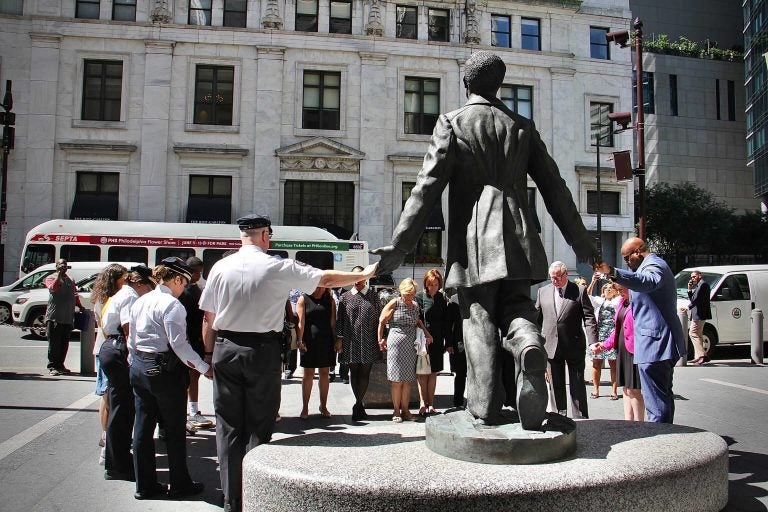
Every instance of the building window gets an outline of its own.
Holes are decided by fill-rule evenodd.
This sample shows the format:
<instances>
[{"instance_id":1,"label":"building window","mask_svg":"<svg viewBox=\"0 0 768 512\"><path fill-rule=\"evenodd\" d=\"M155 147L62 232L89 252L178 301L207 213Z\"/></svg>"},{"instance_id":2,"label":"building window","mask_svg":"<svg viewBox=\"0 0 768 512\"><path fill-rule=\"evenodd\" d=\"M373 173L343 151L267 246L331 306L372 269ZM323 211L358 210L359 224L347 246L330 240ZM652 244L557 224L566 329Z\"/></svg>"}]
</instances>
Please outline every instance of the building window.
<instances>
[{"instance_id":1,"label":"building window","mask_svg":"<svg viewBox=\"0 0 768 512\"><path fill-rule=\"evenodd\" d=\"M610 60L610 48L606 36L609 31L609 28L595 27L590 27L590 54L591 58L597 59Z\"/></svg>"},{"instance_id":2,"label":"building window","mask_svg":"<svg viewBox=\"0 0 768 512\"><path fill-rule=\"evenodd\" d=\"M118 220L119 193L119 173L84 172L76 172L76 191L70 214L70 219Z\"/></svg>"},{"instance_id":3,"label":"building window","mask_svg":"<svg viewBox=\"0 0 768 512\"><path fill-rule=\"evenodd\" d=\"M643 72L643 96L644 114L655 114L654 82L654 72ZM634 69L632 75L633 97L633 111L636 113L637 109L636 78L636 72Z\"/></svg>"},{"instance_id":4,"label":"building window","mask_svg":"<svg viewBox=\"0 0 768 512\"><path fill-rule=\"evenodd\" d=\"M120 121L123 65L122 61L92 60L85 60L84 68L83 93L81 119L97 121Z\"/></svg>"},{"instance_id":5,"label":"building window","mask_svg":"<svg viewBox=\"0 0 768 512\"><path fill-rule=\"evenodd\" d=\"M715 97L716 115L716 119L719 120L721 119L721 113L720 90L720 80L716 78L715 85Z\"/></svg>"},{"instance_id":6,"label":"building window","mask_svg":"<svg viewBox=\"0 0 768 512\"><path fill-rule=\"evenodd\" d=\"M429 41L447 42L450 40L449 19L449 10L428 8L428 37Z\"/></svg>"},{"instance_id":7,"label":"building window","mask_svg":"<svg viewBox=\"0 0 768 512\"><path fill-rule=\"evenodd\" d=\"M350 182L289 180L285 182L284 195L284 225L313 226L322 227L340 238L349 240L354 231L354 184Z\"/></svg>"},{"instance_id":8,"label":"building window","mask_svg":"<svg viewBox=\"0 0 768 512\"><path fill-rule=\"evenodd\" d=\"M531 18L521 18L521 48L531 50L541 50L541 44L540 21L539 19Z\"/></svg>"},{"instance_id":9,"label":"building window","mask_svg":"<svg viewBox=\"0 0 768 512\"><path fill-rule=\"evenodd\" d=\"M404 132L408 134L431 134L438 118L440 106L440 79L431 78L405 77Z\"/></svg>"},{"instance_id":10,"label":"building window","mask_svg":"<svg viewBox=\"0 0 768 512\"><path fill-rule=\"evenodd\" d=\"M136 21L136 8L137 0L113 0L113 6L112 19L118 21Z\"/></svg>"},{"instance_id":11,"label":"building window","mask_svg":"<svg viewBox=\"0 0 768 512\"><path fill-rule=\"evenodd\" d=\"M189 0L188 24L193 25L210 26L212 18L212 0Z\"/></svg>"},{"instance_id":12,"label":"building window","mask_svg":"<svg viewBox=\"0 0 768 512\"><path fill-rule=\"evenodd\" d=\"M5 0L0 3L0 14L19 15L23 15L23 0Z\"/></svg>"},{"instance_id":13,"label":"building window","mask_svg":"<svg viewBox=\"0 0 768 512\"><path fill-rule=\"evenodd\" d=\"M406 263L411 262L415 264L435 263L439 264L442 263L441 255L442 247L442 231L438 225L442 220L442 213L440 205L438 204L430 217L427 227L420 238L413 252L409 253L405 258ZM407 201L415 184L414 182L402 182L402 206L401 210L404 209Z\"/></svg>"},{"instance_id":14,"label":"building window","mask_svg":"<svg viewBox=\"0 0 768 512\"><path fill-rule=\"evenodd\" d=\"M532 87L519 85L502 85L499 91L499 97L508 108L526 118L531 119L533 110L532 105L533 100Z\"/></svg>"},{"instance_id":15,"label":"building window","mask_svg":"<svg viewBox=\"0 0 768 512\"><path fill-rule=\"evenodd\" d=\"M75 18L83 19L99 19L100 4L100 0L76 0Z\"/></svg>"},{"instance_id":16,"label":"building window","mask_svg":"<svg viewBox=\"0 0 768 512\"><path fill-rule=\"evenodd\" d=\"M214 125L232 125L233 107L234 66L226 66L197 65L195 79L195 99L193 119L193 124Z\"/></svg>"},{"instance_id":17,"label":"building window","mask_svg":"<svg viewBox=\"0 0 768 512\"><path fill-rule=\"evenodd\" d=\"M607 191L601 190L600 194L601 204L601 214L614 215L620 215L620 200L621 194L617 191ZM597 191L593 190L587 190L587 214L597 214L598 210L597 205Z\"/></svg>"},{"instance_id":18,"label":"building window","mask_svg":"<svg viewBox=\"0 0 768 512\"><path fill-rule=\"evenodd\" d=\"M341 74L338 72L316 71L304 70L302 128L309 129L340 130L340 88Z\"/></svg>"},{"instance_id":19,"label":"building window","mask_svg":"<svg viewBox=\"0 0 768 512\"><path fill-rule=\"evenodd\" d=\"M736 112L735 105L735 82L731 80L727 80L727 89L728 113L728 121L735 121Z\"/></svg>"},{"instance_id":20,"label":"building window","mask_svg":"<svg viewBox=\"0 0 768 512\"><path fill-rule=\"evenodd\" d=\"M191 175L189 183L189 193L186 222L196 223L230 224L231 218L232 177L227 176L213 176Z\"/></svg>"},{"instance_id":21,"label":"building window","mask_svg":"<svg viewBox=\"0 0 768 512\"><path fill-rule=\"evenodd\" d=\"M611 122L607 115L613 111L613 103L590 102L590 144L596 147L599 133L599 142L601 147L613 147L613 131Z\"/></svg>"},{"instance_id":22,"label":"building window","mask_svg":"<svg viewBox=\"0 0 768 512\"><path fill-rule=\"evenodd\" d=\"M297 0L296 6L295 31L314 32L318 32L318 0Z\"/></svg>"},{"instance_id":23,"label":"building window","mask_svg":"<svg viewBox=\"0 0 768 512\"><path fill-rule=\"evenodd\" d=\"M677 84L677 75L671 74L669 77L669 84L670 106L670 111L672 116L678 116L678 107Z\"/></svg>"},{"instance_id":24,"label":"building window","mask_svg":"<svg viewBox=\"0 0 768 512\"><path fill-rule=\"evenodd\" d=\"M246 27L247 15L247 0L224 0L223 26L228 27Z\"/></svg>"},{"instance_id":25,"label":"building window","mask_svg":"<svg viewBox=\"0 0 768 512\"><path fill-rule=\"evenodd\" d=\"M403 6L397 6L396 9L397 14L396 27L396 38L413 39L417 39L418 32L417 27L417 7Z\"/></svg>"},{"instance_id":26,"label":"building window","mask_svg":"<svg viewBox=\"0 0 768 512\"><path fill-rule=\"evenodd\" d=\"M330 8L329 33L352 34L352 3L349 1L331 1Z\"/></svg>"},{"instance_id":27,"label":"building window","mask_svg":"<svg viewBox=\"0 0 768 512\"><path fill-rule=\"evenodd\" d=\"M499 47L503 47L507 48L511 47L511 25L510 16L496 15L492 15L491 23L492 21L492 46Z\"/></svg>"}]
</instances>

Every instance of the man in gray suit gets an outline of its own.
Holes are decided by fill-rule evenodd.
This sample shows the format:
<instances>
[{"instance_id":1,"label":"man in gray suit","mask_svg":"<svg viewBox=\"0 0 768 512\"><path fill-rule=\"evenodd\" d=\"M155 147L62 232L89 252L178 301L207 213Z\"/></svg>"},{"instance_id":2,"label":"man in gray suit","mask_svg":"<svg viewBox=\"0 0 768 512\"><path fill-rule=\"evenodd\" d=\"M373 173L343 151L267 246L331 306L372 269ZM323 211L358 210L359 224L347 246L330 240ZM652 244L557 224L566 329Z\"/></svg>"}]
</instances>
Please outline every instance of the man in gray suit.
<instances>
[{"instance_id":1,"label":"man in gray suit","mask_svg":"<svg viewBox=\"0 0 768 512\"><path fill-rule=\"evenodd\" d=\"M560 414L565 415L567 403L565 388L565 366L568 365L569 387L575 416L579 415L583 418L589 418L584 377L586 344L586 336L591 344L598 342L597 327L593 307L585 288L569 281L567 265L557 260L550 265L549 272L551 283L539 289L537 294L536 307L539 313L538 323L542 329L542 334L546 340L545 347L551 368L551 383L554 390L556 406Z\"/></svg>"},{"instance_id":2,"label":"man in gray suit","mask_svg":"<svg viewBox=\"0 0 768 512\"><path fill-rule=\"evenodd\" d=\"M414 248L423 232L431 211L449 184L449 214L446 286L458 289L468 367L468 410L483 424L499 423L502 405L507 399L505 389L516 389L515 401L523 428L539 429L545 418L547 395L545 379L546 358L541 337L535 323L537 314L530 296L530 285L547 279L547 259L527 197L527 177L531 177L536 184L552 217L578 256L587 259L595 256L595 251L565 182L531 121L511 111L495 96L505 77L506 66L493 52L476 52L467 62L464 81L469 99L463 108L439 116L420 174L393 233L392 245L372 251L381 256L379 273L391 272L401 265L406 254ZM502 382L502 367L511 353L515 360L515 371ZM499 329L506 338L499 343Z\"/></svg>"}]
</instances>

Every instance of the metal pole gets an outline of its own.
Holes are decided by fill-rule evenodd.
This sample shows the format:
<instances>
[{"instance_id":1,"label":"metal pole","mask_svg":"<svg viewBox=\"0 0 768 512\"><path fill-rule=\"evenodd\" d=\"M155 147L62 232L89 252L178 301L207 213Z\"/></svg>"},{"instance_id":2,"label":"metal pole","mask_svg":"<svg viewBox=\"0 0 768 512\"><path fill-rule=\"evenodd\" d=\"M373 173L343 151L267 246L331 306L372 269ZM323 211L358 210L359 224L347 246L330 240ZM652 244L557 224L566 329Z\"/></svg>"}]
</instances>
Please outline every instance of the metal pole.
<instances>
[{"instance_id":1,"label":"metal pole","mask_svg":"<svg viewBox=\"0 0 768 512\"><path fill-rule=\"evenodd\" d=\"M763 313L761 309L754 309L751 313L751 359L754 364L762 365L764 356L763 349Z\"/></svg>"},{"instance_id":2,"label":"metal pole","mask_svg":"<svg viewBox=\"0 0 768 512\"><path fill-rule=\"evenodd\" d=\"M638 164L636 172L638 177L638 213L639 237L644 240L646 239L645 224L645 158L644 133L644 102L643 93L642 28L643 24L639 17L634 20L635 38L636 62L636 86L637 108L636 124L637 134Z\"/></svg>"},{"instance_id":3,"label":"metal pole","mask_svg":"<svg viewBox=\"0 0 768 512\"><path fill-rule=\"evenodd\" d=\"M601 121L598 126L598 130L596 138L596 153L597 157L596 168L596 180L597 202L597 217L596 215L597 243L598 261L603 261L602 244L602 224L601 222L602 212L601 183L600 154L601 130L603 126Z\"/></svg>"},{"instance_id":4,"label":"metal pole","mask_svg":"<svg viewBox=\"0 0 768 512\"><path fill-rule=\"evenodd\" d=\"M10 149L4 147L3 152L2 167L0 179L2 180L2 184L0 186L0 229L3 229L6 221L7 203L7 187L8 165L8 161ZM4 254L5 240L0 239L0 285L2 285L4 277Z\"/></svg>"},{"instance_id":5,"label":"metal pole","mask_svg":"<svg viewBox=\"0 0 768 512\"><path fill-rule=\"evenodd\" d=\"M682 311L678 308L677 309L678 318L681 324L684 335L685 342L687 348L689 345L689 341L688 324L689 326L688 310ZM686 356L682 357L677 361L676 366L687 366L687 362L688 358L686 354Z\"/></svg>"}]
</instances>

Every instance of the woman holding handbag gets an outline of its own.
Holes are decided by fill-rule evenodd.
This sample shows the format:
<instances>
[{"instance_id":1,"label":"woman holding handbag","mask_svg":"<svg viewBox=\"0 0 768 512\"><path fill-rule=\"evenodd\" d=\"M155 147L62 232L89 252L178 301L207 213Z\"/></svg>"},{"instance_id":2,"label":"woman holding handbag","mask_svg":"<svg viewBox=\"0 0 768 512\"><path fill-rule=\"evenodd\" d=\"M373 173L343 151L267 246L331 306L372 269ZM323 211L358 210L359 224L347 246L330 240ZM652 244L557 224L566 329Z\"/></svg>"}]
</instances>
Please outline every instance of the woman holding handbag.
<instances>
[{"instance_id":1,"label":"woman holding handbag","mask_svg":"<svg viewBox=\"0 0 768 512\"><path fill-rule=\"evenodd\" d=\"M431 343L432 339L420 317L420 308L414 300L417 289L415 282L409 278L405 278L399 285L400 297L391 300L383 309L379 319L378 331L379 345L380 351L387 351L387 377L391 384L391 392L393 404L393 422L400 423L404 420L411 421L413 417L409 410L410 393L412 382L416 380L416 372L417 354L416 345L417 327L423 329L425 333L427 344ZM384 330L388 324L390 328L388 336L384 338Z\"/></svg>"}]
</instances>

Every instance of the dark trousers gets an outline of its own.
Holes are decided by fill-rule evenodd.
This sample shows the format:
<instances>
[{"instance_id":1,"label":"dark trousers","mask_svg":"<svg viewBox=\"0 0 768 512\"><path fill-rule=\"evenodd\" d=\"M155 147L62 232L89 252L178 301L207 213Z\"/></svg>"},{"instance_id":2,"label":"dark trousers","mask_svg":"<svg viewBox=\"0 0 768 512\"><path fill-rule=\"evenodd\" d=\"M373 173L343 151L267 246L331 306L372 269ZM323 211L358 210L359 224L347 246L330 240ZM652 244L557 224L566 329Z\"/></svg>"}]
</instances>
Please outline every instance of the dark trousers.
<instances>
[{"instance_id":1,"label":"dark trousers","mask_svg":"<svg viewBox=\"0 0 768 512\"><path fill-rule=\"evenodd\" d=\"M48 351L48 361L47 368L60 370L64 368L64 364L69 345L69 341L73 327L72 324L65 324L53 321L47 321L46 326L46 332L49 344Z\"/></svg>"},{"instance_id":2,"label":"dark trousers","mask_svg":"<svg viewBox=\"0 0 768 512\"><path fill-rule=\"evenodd\" d=\"M127 351L115 348L112 340L106 340L102 345L98 355L101 367L108 380L109 414L106 431L106 453L105 468L110 474L118 473L126 475L134 475L133 459L131 453L132 436L135 418L135 400L133 390L130 383L130 369L127 359Z\"/></svg>"},{"instance_id":3,"label":"dark trousers","mask_svg":"<svg viewBox=\"0 0 768 512\"><path fill-rule=\"evenodd\" d=\"M514 368L514 357L508 352L502 349L499 331L507 337L512 321L518 318L524 319L522 325L532 326L538 314L530 297L530 282L526 280L501 280L466 288L458 288L463 326L463 334L467 364L467 403L469 411L477 418L494 420L499 415L507 394L511 394L506 403L515 403L515 378L514 371L506 371L502 379L502 370L504 366Z\"/></svg>"},{"instance_id":4,"label":"dark trousers","mask_svg":"<svg viewBox=\"0 0 768 512\"><path fill-rule=\"evenodd\" d=\"M161 419L166 433L166 447L171 488L182 489L191 485L191 480L186 463L186 392L188 373L187 367L179 362L172 371L165 371L157 361L134 356L130 371L130 381L135 397L135 417L133 447L133 457L136 479L136 490L141 492L153 489L157 482L153 433L159 419Z\"/></svg>"},{"instance_id":5,"label":"dark trousers","mask_svg":"<svg viewBox=\"0 0 768 512\"><path fill-rule=\"evenodd\" d=\"M555 396L556 406L559 412L567 410L565 370L566 364L568 369L569 390L572 402L584 418L588 418L588 408L586 394L586 387L584 379L585 363L584 353L582 352L581 357L570 358L566 358L556 352L555 357L549 360L551 371L551 382Z\"/></svg>"},{"instance_id":6,"label":"dark trousers","mask_svg":"<svg viewBox=\"0 0 768 512\"><path fill-rule=\"evenodd\" d=\"M453 403L454 407L464 407L464 395L466 386L467 374L467 362L465 353L454 352L456 353L449 355L449 359L451 370L454 374L454 384Z\"/></svg>"},{"instance_id":7,"label":"dark trousers","mask_svg":"<svg viewBox=\"0 0 768 512\"><path fill-rule=\"evenodd\" d=\"M641 381L641 390L645 403L648 422L673 423L675 409L674 396L672 388L675 360L665 360L656 362L637 364Z\"/></svg>"},{"instance_id":8,"label":"dark trousers","mask_svg":"<svg viewBox=\"0 0 768 512\"><path fill-rule=\"evenodd\" d=\"M350 363L346 366L351 375L350 381L353 394L356 400L356 404L363 404L365 395L366 395L369 384L373 363Z\"/></svg>"},{"instance_id":9,"label":"dark trousers","mask_svg":"<svg viewBox=\"0 0 768 512\"><path fill-rule=\"evenodd\" d=\"M294 373L297 368L298 352L298 349L291 350L289 344L284 353L283 358L285 367L284 369Z\"/></svg>"},{"instance_id":10,"label":"dark trousers","mask_svg":"<svg viewBox=\"0 0 768 512\"><path fill-rule=\"evenodd\" d=\"M242 461L247 452L260 444L270 442L280 404L281 378L281 341L278 333L274 337L262 335L249 337L243 336L235 340L226 337L220 331L213 357L214 379L213 387L214 403L217 418L216 435L222 490L225 496L225 505L234 512L241 510L242 500Z\"/></svg>"}]
</instances>

